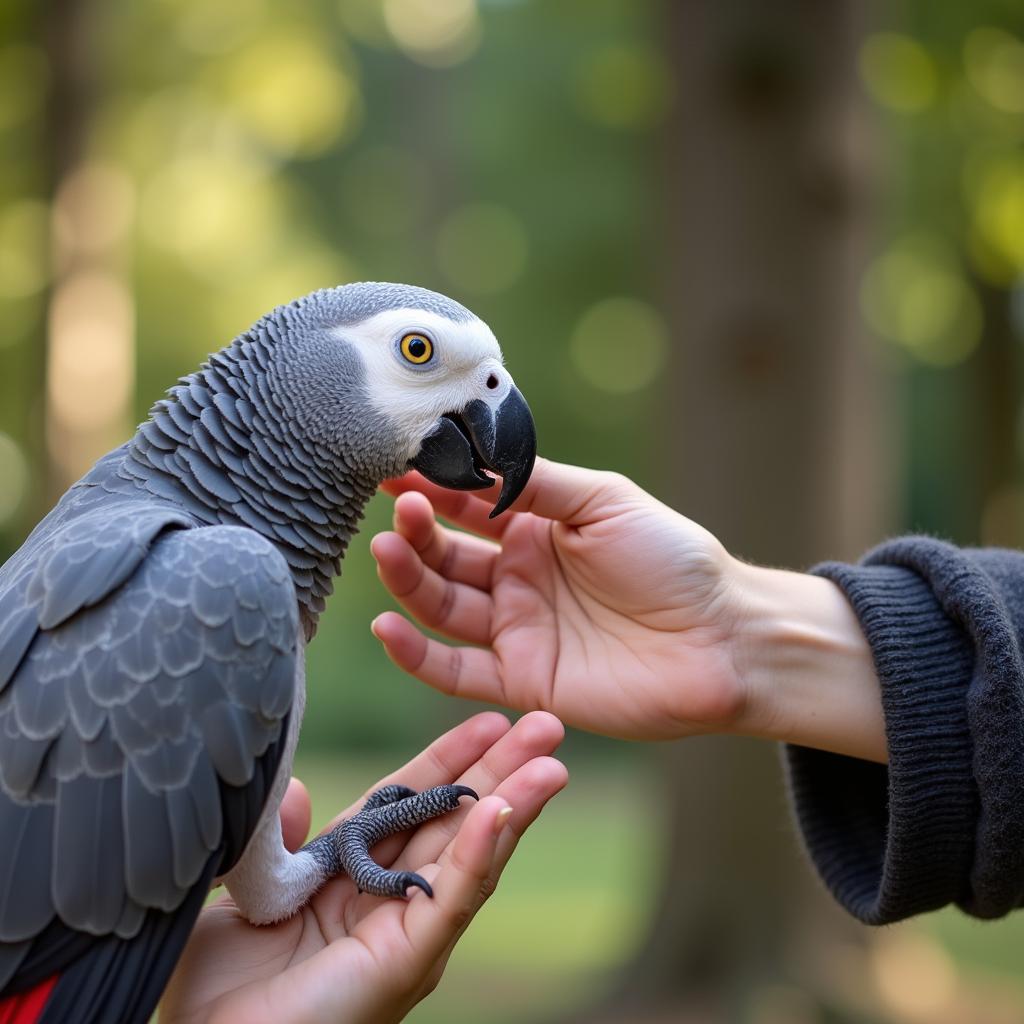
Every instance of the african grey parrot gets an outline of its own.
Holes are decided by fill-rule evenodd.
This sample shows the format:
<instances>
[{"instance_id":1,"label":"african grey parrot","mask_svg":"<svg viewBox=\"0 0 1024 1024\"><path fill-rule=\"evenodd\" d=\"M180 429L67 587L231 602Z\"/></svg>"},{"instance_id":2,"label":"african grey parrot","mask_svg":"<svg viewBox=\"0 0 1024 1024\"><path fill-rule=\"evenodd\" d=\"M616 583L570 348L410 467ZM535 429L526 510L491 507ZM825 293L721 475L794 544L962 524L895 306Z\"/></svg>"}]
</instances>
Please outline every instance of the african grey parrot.
<instances>
[{"instance_id":1,"label":"african grey parrot","mask_svg":"<svg viewBox=\"0 0 1024 1024\"><path fill-rule=\"evenodd\" d=\"M505 481L492 516L507 508L527 483L537 450L533 421L489 328L466 308L443 296L411 285L363 283L322 290L273 310L167 393L129 442L102 458L60 501L0 571L0 1021L146 1022L164 988L214 878L222 875L241 912L257 924L293 914L330 875L347 869L362 889L388 896L430 886L418 875L385 871L370 860L366 847L384 835L454 808L469 789L449 785L417 795L399 786L380 791L356 817L292 855L283 846L278 810L290 775L304 704L304 654L363 508L381 481L414 466L438 484L463 489L490 487L489 468Z\"/></svg>"}]
</instances>

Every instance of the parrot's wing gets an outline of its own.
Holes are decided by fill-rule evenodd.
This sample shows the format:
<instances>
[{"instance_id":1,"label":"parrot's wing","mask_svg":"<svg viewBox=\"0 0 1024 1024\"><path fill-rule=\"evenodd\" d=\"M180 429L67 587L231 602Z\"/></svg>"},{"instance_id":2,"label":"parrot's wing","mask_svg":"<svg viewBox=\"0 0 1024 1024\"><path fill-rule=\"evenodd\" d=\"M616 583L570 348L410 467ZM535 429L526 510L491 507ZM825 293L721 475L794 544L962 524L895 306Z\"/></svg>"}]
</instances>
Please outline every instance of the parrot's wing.
<instances>
[{"instance_id":1,"label":"parrot's wing","mask_svg":"<svg viewBox=\"0 0 1024 1024\"><path fill-rule=\"evenodd\" d=\"M9 634L26 648L0 685L0 988L18 992L60 972L56 994L71 1000L69 1019L84 1020L81 1001L87 992L105 1020L131 1020L144 988L162 990L213 878L237 861L257 823L276 772L295 690L298 620L294 586L284 557L257 533L238 527L150 530L141 511L130 530L115 516L90 548L88 532L78 527L77 548L65 554L59 536L13 580L22 601L0 592L0 623L12 608L33 608L37 621L26 643L16 628ZM102 585L82 584L72 566L95 566L97 545L106 551L93 575Z\"/></svg>"},{"instance_id":2,"label":"parrot's wing","mask_svg":"<svg viewBox=\"0 0 1024 1024\"><path fill-rule=\"evenodd\" d=\"M142 562L155 538L165 531L195 525L192 519L167 505L147 506L115 496L104 502L105 495L96 488L78 487L41 523L18 552L0 568L0 693L6 687L39 629L51 629L82 609L102 601L127 579Z\"/></svg>"}]
</instances>

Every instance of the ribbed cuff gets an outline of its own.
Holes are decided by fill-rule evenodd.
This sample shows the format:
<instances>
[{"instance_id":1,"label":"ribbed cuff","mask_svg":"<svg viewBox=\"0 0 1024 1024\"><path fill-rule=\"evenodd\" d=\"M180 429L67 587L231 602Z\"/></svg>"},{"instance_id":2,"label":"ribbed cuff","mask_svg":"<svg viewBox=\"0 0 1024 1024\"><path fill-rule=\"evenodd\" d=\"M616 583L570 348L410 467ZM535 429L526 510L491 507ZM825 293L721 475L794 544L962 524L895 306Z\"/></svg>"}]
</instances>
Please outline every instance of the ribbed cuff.
<instances>
[{"instance_id":1,"label":"ribbed cuff","mask_svg":"<svg viewBox=\"0 0 1024 1024\"><path fill-rule=\"evenodd\" d=\"M915 571L898 566L827 563L812 571L839 584L852 604L872 649L881 687L889 753L889 766L796 746L786 747L790 785L804 843L825 884L848 911L866 924L886 924L957 901L965 895L974 853L974 828L978 814L966 698L973 662L973 646L964 631L946 615L928 583Z\"/></svg>"},{"instance_id":2,"label":"ribbed cuff","mask_svg":"<svg viewBox=\"0 0 1024 1024\"><path fill-rule=\"evenodd\" d=\"M1021 552L996 549L962 549L930 537L905 537L880 546L866 557L865 562L900 566L924 577L948 618L957 624L972 647L973 665L966 697L966 708L971 737L972 772L979 805L973 829L974 849L969 881L957 903L967 912L983 919L999 917L1024 904L1024 804L1021 799L1024 776L1024 557Z\"/></svg>"}]
</instances>

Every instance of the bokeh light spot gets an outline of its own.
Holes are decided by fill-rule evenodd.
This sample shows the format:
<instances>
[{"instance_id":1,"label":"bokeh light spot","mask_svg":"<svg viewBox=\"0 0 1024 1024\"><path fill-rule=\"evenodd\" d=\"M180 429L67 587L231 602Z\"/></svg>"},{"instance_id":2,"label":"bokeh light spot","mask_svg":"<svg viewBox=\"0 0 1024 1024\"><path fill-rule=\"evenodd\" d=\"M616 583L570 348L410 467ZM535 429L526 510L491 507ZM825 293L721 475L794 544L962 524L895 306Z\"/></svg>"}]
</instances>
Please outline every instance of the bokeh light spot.
<instances>
[{"instance_id":1,"label":"bokeh light spot","mask_svg":"<svg viewBox=\"0 0 1024 1024\"><path fill-rule=\"evenodd\" d=\"M970 32L965 42L964 57L968 78L975 90L996 109L1013 114L1024 112L1024 44L1015 36L1000 29L989 27L981 27Z\"/></svg>"},{"instance_id":2,"label":"bokeh light spot","mask_svg":"<svg viewBox=\"0 0 1024 1024\"><path fill-rule=\"evenodd\" d=\"M597 389L614 394L626 394L639 391L651 384L664 365L668 351L668 329L662 317L651 305L630 297L612 297L596 303L581 316L570 338L570 356L579 375Z\"/></svg>"},{"instance_id":3,"label":"bokeh light spot","mask_svg":"<svg viewBox=\"0 0 1024 1024\"><path fill-rule=\"evenodd\" d=\"M577 106L586 117L600 125L612 128L642 130L657 124L665 117L671 104L673 89L672 74L662 55L651 46L621 44L602 48L591 53L580 63L573 78L572 89Z\"/></svg>"},{"instance_id":4,"label":"bokeh light spot","mask_svg":"<svg viewBox=\"0 0 1024 1024\"><path fill-rule=\"evenodd\" d=\"M134 188L131 180L121 167L108 163L88 162L69 174L62 182L54 205L53 228L57 247L62 253L98 254L115 245L128 231L134 215Z\"/></svg>"},{"instance_id":5,"label":"bokeh light spot","mask_svg":"<svg viewBox=\"0 0 1024 1024\"><path fill-rule=\"evenodd\" d=\"M528 257L528 236L522 221L508 209L491 203L477 202L458 208L442 225L438 235L437 246L438 264L449 280L460 289L481 294L495 293L508 287L523 273Z\"/></svg>"},{"instance_id":6,"label":"bokeh light spot","mask_svg":"<svg viewBox=\"0 0 1024 1024\"><path fill-rule=\"evenodd\" d=\"M283 233L284 208L279 183L254 161L224 154L185 157L171 163L151 180L144 192L141 211L142 228L148 240L155 246L175 252L196 272L215 278L262 264L272 256L276 243Z\"/></svg>"},{"instance_id":7,"label":"bokeh light spot","mask_svg":"<svg viewBox=\"0 0 1024 1024\"><path fill-rule=\"evenodd\" d=\"M994 282L1005 286L1011 284L1024 273L1024 157L1017 155L1007 155L976 162L971 169L968 179L968 189L971 199L970 208L973 228L988 257L987 274Z\"/></svg>"},{"instance_id":8,"label":"bokeh light spot","mask_svg":"<svg viewBox=\"0 0 1024 1024\"><path fill-rule=\"evenodd\" d=\"M980 341L983 322L979 300L952 255L941 241L928 235L916 234L901 239L889 247L872 264L865 275L861 290L862 309L870 326L882 336L903 346L922 362L938 366L953 365L965 359Z\"/></svg>"},{"instance_id":9,"label":"bokeh light spot","mask_svg":"<svg viewBox=\"0 0 1024 1024\"><path fill-rule=\"evenodd\" d=\"M129 424L129 412L135 383L134 302L125 281L114 271L90 269L70 273L54 290L49 310L46 374L46 443L52 466L67 483L79 477L100 455L125 439Z\"/></svg>"},{"instance_id":10,"label":"bokeh light spot","mask_svg":"<svg viewBox=\"0 0 1024 1024\"><path fill-rule=\"evenodd\" d=\"M343 29L347 35L365 45L378 49L390 49L393 44L393 38L386 25L381 0L338 0L337 5L338 16Z\"/></svg>"},{"instance_id":11,"label":"bokeh light spot","mask_svg":"<svg viewBox=\"0 0 1024 1024\"><path fill-rule=\"evenodd\" d=\"M48 207L40 201L26 199L12 204L0 211L0 298L20 298L33 295L42 290L48 280L48 246L49 230Z\"/></svg>"},{"instance_id":12,"label":"bokeh light spot","mask_svg":"<svg viewBox=\"0 0 1024 1024\"><path fill-rule=\"evenodd\" d=\"M189 0L184 7L177 26L179 39L186 48L203 55L220 55L231 51L250 38L261 28L266 16L266 0L218 0L214 3L203 0Z\"/></svg>"},{"instance_id":13,"label":"bokeh light spot","mask_svg":"<svg viewBox=\"0 0 1024 1024\"><path fill-rule=\"evenodd\" d=\"M344 132L351 129L358 112L359 92L349 72L339 66L313 37L294 32L261 39L241 50L231 58L227 77L228 100L232 108L262 144L281 157L318 155L335 143Z\"/></svg>"},{"instance_id":14,"label":"bokeh light spot","mask_svg":"<svg viewBox=\"0 0 1024 1024\"><path fill-rule=\"evenodd\" d=\"M872 952L871 967L876 987L884 1006L903 1021L930 1024L948 1010L956 997L958 982L956 967L949 955L933 938L904 929L882 934L876 939Z\"/></svg>"},{"instance_id":15,"label":"bokeh light spot","mask_svg":"<svg viewBox=\"0 0 1024 1024\"><path fill-rule=\"evenodd\" d=\"M27 461L18 444L7 434L0 432L0 500L0 524L9 520L16 512L25 494L29 480Z\"/></svg>"},{"instance_id":16,"label":"bokeh light spot","mask_svg":"<svg viewBox=\"0 0 1024 1024\"><path fill-rule=\"evenodd\" d=\"M903 113L912 113L924 110L935 100L938 86L938 76L933 60L922 45L908 36L889 32L870 35L862 45L859 56L860 74L871 96L884 107Z\"/></svg>"},{"instance_id":17,"label":"bokeh light spot","mask_svg":"<svg viewBox=\"0 0 1024 1024\"><path fill-rule=\"evenodd\" d=\"M91 432L117 422L128 408L134 384L134 304L128 288L116 277L103 271L83 271L64 281L55 292L50 310L47 380L50 415L70 431Z\"/></svg>"},{"instance_id":18,"label":"bokeh light spot","mask_svg":"<svg viewBox=\"0 0 1024 1024\"><path fill-rule=\"evenodd\" d=\"M385 24L397 47L414 60L426 66L440 68L453 66L467 59L478 47L481 35L480 20L475 0L383 0L383 12Z\"/></svg>"},{"instance_id":19,"label":"bokeh light spot","mask_svg":"<svg viewBox=\"0 0 1024 1024\"><path fill-rule=\"evenodd\" d=\"M215 86L205 82L201 85L190 81L159 89L142 97L111 99L98 117L99 129L105 149L116 154L126 170L132 171L141 180L165 170L175 161L193 156L230 159L248 164L254 170L281 164L281 155L256 138L250 126L234 107L232 100L219 94L224 89L222 81ZM207 67L227 67L229 60L210 62Z\"/></svg>"}]
</instances>

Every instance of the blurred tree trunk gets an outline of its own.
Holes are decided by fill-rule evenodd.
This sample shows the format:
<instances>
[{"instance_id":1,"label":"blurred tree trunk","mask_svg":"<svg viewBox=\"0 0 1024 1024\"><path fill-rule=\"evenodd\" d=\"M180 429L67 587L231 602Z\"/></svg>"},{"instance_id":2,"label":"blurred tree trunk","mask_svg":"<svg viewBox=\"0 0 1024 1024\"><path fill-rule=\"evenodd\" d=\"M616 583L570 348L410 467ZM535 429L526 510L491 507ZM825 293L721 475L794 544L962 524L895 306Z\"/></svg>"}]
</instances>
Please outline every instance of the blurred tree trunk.
<instances>
[{"instance_id":1,"label":"blurred tree trunk","mask_svg":"<svg viewBox=\"0 0 1024 1024\"><path fill-rule=\"evenodd\" d=\"M972 423L979 436L968 440L955 472L949 474L946 487L953 488L976 475L978 481L969 494L974 499L970 532L965 531L965 543L979 543L1024 549L1024 460L1021 456L1021 433L1024 427L1024 374L1024 351L1019 343L1013 320L1012 300L1005 290L975 279L973 283L981 295L985 329L980 349L962 376L967 379ZM959 538L955 523L939 523L936 528L943 534Z\"/></svg>"},{"instance_id":2,"label":"blurred tree trunk","mask_svg":"<svg viewBox=\"0 0 1024 1024\"><path fill-rule=\"evenodd\" d=\"M884 501L890 469L878 460L881 401L860 336L856 304L862 236L865 129L855 74L862 4L806 0L691 0L666 4L668 42L678 90L664 185L667 305L674 325L675 355L663 454L675 473L669 497L677 508L715 532L732 552L757 562L801 568L827 557L851 558L880 537L889 519ZM830 994L828 954L857 940L862 931L830 902L801 853L787 808L778 751L767 743L703 737L666 748L659 765L670 794L671 841L651 932L605 1006L589 1020L815 1022Z\"/></svg>"},{"instance_id":3,"label":"blurred tree trunk","mask_svg":"<svg viewBox=\"0 0 1024 1024\"><path fill-rule=\"evenodd\" d=\"M39 9L49 69L50 83L46 125L46 148L47 182L51 203L55 204L61 188L83 158L95 92L95 76L91 58L94 38L91 28L93 10L86 0L52 0ZM46 331L47 345L40 345L36 387L44 402L36 435L40 445L38 465L47 465L38 515L45 514L69 484L54 458L52 439L48 437L48 406L49 326ZM49 322L54 297L68 269L55 241L55 232L51 232L51 280L46 302Z\"/></svg>"},{"instance_id":4,"label":"blurred tree trunk","mask_svg":"<svg viewBox=\"0 0 1024 1024\"><path fill-rule=\"evenodd\" d=\"M47 300L47 325L45 415L49 496L51 504L100 457L130 436L135 361L133 300L130 283L130 229L133 213L133 186L127 172L115 162L104 161L92 128L102 104L102 46L109 9L83 0L57 0L49 7L48 43L51 71L51 96L48 145L52 196L51 217L51 280Z\"/></svg>"}]
</instances>

